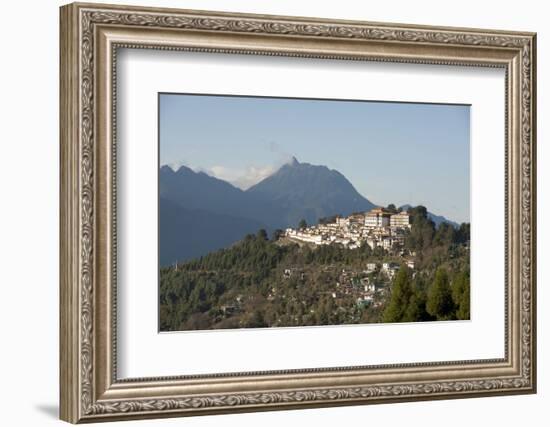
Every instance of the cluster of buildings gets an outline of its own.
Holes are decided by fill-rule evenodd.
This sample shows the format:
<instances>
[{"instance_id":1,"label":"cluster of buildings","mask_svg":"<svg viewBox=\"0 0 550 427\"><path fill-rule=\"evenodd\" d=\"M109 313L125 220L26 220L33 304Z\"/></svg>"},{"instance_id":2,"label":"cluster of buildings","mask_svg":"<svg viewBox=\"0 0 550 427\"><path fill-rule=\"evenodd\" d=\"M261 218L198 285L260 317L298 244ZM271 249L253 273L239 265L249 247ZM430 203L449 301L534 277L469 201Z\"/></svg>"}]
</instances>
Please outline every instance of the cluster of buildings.
<instances>
[{"instance_id":1,"label":"cluster of buildings","mask_svg":"<svg viewBox=\"0 0 550 427\"><path fill-rule=\"evenodd\" d=\"M322 271L330 276L330 281L327 281L328 287L320 291L320 294L330 296L336 303L338 307L344 307L343 302L354 301L356 305L365 308L371 306L375 308L381 307L387 299L387 295L392 283L403 264L414 271L416 262L411 258L404 258L397 261L370 261L358 267L348 268L342 268L336 265L330 265L324 266ZM295 278L305 283L307 277L312 271L309 267L301 265L291 265L280 270L281 277L285 280ZM267 297L268 302L278 298L287 299L286 287L274 283ZM303 299L302 304L307 303ZM413 277L417 273L413 272Z\"/></svg>"},{"instance_id":2,"label":"cluster of buildings","mask_svg":"<svg viewBox=\"0 0 550 427\"><path fill-rule=\"evenodd\" d=\"M343 298L351 298L355 299L357 304L364 307L372 305L378 308L383 302L388 289L403 264L412 270L416 267L413 259L405 259L400 262L387 261L383 262L369 262L359 269L343 269L339 271L334 271L334 267L325 267L324 271L332 273L333 277L336 276L333 289L325 292L338 302ZM297 267L284 268L283 275L284 280L293 277L297 277L304 281L305 276L305 272L303 268ZM272 300L277 292L277 288L273 287L267 299ZM413 278L415 274L413 271Z\"/></svg>"},{"instance_id":3,"label":"cluster of buildings","mask_svg":"<svg viewBox=\"0 0 550 427\"><path fill-rule=\"evenodd\" d=\"M332 298L337 299L341 298L347 295L353 297L356 301L358 305L369 305L374 302L376 294L383 294L386 292L385 287L382 283L377 283L367 277L357 277L357 275L352 272L348 272L343 269L339 279L336 283L336 287L332 293Z\"/></svg>"},{"instance_id":4,"label":"cluster of buildings","mask_svg":"<svg viewBox=\"0 0 550 427\"><path fill-rule=\"evenodd\" d=\"M370 305L375 299L376 295L385 295L388 284L394 279L400 268L400 264L395 262L388 262L378 263L372 262L366 264L366 268L358 275L352 271L348 272L343 270L339 280L336 284L336 289L332 294L332 298L339 298L342 294L346 295L350 294L355 297L359 305ZM403 262L411 269L414 269L414 260L410 259ZM373 278L369 277L369 273L383 273L381 279L380 276ZM379 305L380 301L378 301L375 306Z\"/></svg>"},{"instance_id":5,"label":"cluster of buildings","mask_svg":"<svg viewBox=\"0 0 550 427\"><path fill-rule=\"evenodd\" d=\"M356 213L346 217L336 217L334 222L319 224L302 229L287 228L284 235L292 240L320 245L340 244L350 249L354 249L366 244L372 248L381 247L387 250L403 245L406 232L411 226L411 215L405 211L393 213L381 207L377 207L368 212Z\"/></svg>"}]
</instances>

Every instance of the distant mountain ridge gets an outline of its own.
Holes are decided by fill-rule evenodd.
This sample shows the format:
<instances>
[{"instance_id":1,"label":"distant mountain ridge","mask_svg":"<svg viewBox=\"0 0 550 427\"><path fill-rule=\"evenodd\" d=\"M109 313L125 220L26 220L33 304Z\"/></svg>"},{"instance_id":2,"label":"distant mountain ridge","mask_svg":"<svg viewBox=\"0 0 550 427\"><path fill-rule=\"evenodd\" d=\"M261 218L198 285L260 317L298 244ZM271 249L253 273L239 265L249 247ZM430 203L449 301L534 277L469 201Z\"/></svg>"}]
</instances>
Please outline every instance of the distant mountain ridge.
<instances>
[{"instance_id":1,"label":"distant mountain ridge","mask_svg":"<svg viewBox=\"0 0 550 427\"><path fill-rule=\"evenodd\" d=\"M175 171L170 166L162 166L159 171L160 265L191 259L228 245L261 228L271 232L277 228L296 227L303 218L310 224L316 224L319 219L337 214L347 216L354 212L368 211L375 207L373 203L361 195L344 175L325 166L302 163L293 157L291 161L263 180L246 190L242 190L223 180L211 176L203 172L196 172L183 165ZM428 212L430 218L438 225L443 221L459 226L454 222ZM402 205L405 209L411 205Z\"/></svg>"},{"instance_id":2,"label":"distant mountain ridge","mask_svg":"<svg viewBox=\"0 0 550 427\"><path fill-rule=\"evenodd\" d=\"M196 172L183 165L176 171L166 165L161 167L159 173L159 192L161 197L178 204L187 209L196 209L250 219L263 223L270 229L292 226L296 226L301 219L305 219L308 223L316 223L319 218L335 214L348 215L353 212L372 209L375 205L358 193L351 183L339 172L326 167L302 163L293 158L291 162L284 165L273 174L246 190L242 190L225 181L211 176L203 172Z\"/></svg>"},{"instance_id":3,"label":"distant mountain ridge","mask_svg":"<svg viewBox=\"0 0 550 427\"><path fill-rule=\"evenodd\" d=\"M195 209L258 221L267 225L276 224L282 214L273 203L257 200L238 188L227 182L209 175L203 172L196 172L185 166L181 166L176 172L168 166L162 166L159 172L159 195L164 198L178 204L187 209Z\"/></svg>"}]
</instances>

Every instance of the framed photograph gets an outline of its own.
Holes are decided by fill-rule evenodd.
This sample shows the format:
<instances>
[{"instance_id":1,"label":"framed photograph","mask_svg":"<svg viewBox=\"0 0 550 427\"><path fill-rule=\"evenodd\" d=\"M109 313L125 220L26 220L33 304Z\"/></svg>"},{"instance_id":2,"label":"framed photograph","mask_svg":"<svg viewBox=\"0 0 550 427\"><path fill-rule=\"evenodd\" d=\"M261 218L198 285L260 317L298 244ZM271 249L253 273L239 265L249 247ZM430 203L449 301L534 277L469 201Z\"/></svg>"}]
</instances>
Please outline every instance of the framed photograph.
<instances>
[{"instance_id":1,"label":"framed photograph","mask_svg":"<svg viewBox=\"0 0 550 427\"><path fill-rule=\"evenodd\" d=\"M536 307L535 34L530 33L88 4L73 4L61 7L61 213L60 354L61 418L72 423L221 413L529 393L536 392Z\"/></svg>"}]
</instances>

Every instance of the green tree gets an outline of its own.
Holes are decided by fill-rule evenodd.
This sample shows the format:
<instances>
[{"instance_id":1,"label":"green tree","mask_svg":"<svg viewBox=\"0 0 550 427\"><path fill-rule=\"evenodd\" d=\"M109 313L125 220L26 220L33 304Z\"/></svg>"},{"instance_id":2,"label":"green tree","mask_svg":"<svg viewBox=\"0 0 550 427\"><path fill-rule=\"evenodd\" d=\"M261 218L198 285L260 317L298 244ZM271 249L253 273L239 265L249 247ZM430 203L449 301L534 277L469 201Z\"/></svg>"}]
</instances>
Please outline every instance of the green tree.
<instances>
[{"instance_id":1,"label":"green tree","mask_svg":"<svg viewBox=\"0 0 550 427\"><path fill-rule=\"evenodd\" d=\"M259 310L255 310L247 323L247 327L264 327L268 326L266 322L265 323L264 314Z\"/></svg>"},{"instance_id":2,"label":"green tree","mask_svg":"<svg viewBox=\"0 0 550 427\"><path fill-rule=\"evenodd\" d=\"M318 221L319 224L324 224L333 223L337 220L336 219L341 217L341 215L337 214L334 215L325 217L323 217L319 218Z\"/></svg>"},{"instance_id":3,"label":"green tree","mask_svg":"<svg viewBox=\"0 0 550 427\"><path fill-rule=\"evenodd\" d=\"M386 255L386 251L383 247L379 246L376 246L373 251L373 255L378 258L384 257Z\"/></svg>"},{"instance_id":4,"label":"green tree","mask_svg":"<svg viewBox=\"0 0 550 427\"><path fill-rule=\"evenodd\" d=\"M413 294L413 291L411 285L410 271L406 266L402 266L398 272L391 289L391 298L383 313L382 317L384 322L399 322L404 321L405 313L409 304L409 302Z\"/></svg>"},{"instance_id":5,"label":"green tree","mask_svg":"<svg viewBox=\"0 0 550 427\"><path fill-rule=\"evenodd\" d=\"M438 320L451 320L454 316L454 305L451 290L449 283L448 275L445 269L440 268L436 271L434 280L428 291L426 306L427 312Z\"/></svg>"},{"instance_id":6,"label":"green tree","mask_svg":"<svg viewBox=\"0 0 550 427\"><path fill-rule=\"evenodd\" d=\"M266 230L264 229L259 229L257 233L257 238L262 241L266 241L268 240L268 236Z\"/></svg>"},{"instance_id":7,"label":"green tree","mask_svg":"<svg viewBox=\"0 0 550 427\"><path fill-rule=\"evenodd\" d=\"M298 226L299 229L304 229L308 227L307 223L305 219L301 219Z\"/></svg>"},{"instance_id":8,"label":"green tree","mask_svg":"<svg viewBox=\"0 0 550 427\"><path fill-rule=\"evenodd\" d=\"M408 213L412 216L412 226L409 234L406 236L405 243L406 248L415 251L425 249L431 247L435 231L435 223L428 218L427 209L422 205L408 209Z\"/></svg>"},{"instance_id":9,"label":"green tree","mask_svg":"<svg viewBox=\"0 0 550 427\"><path fill-rule=\"evenodd\" d=\"M426 301L427 299L426 292L424 291L422 283L417 280L413 281L412 288L412 294L410 298L406 309L404 313L403 321L412 322L425 321L434 319L426 312Z\"/></svg>"},{"instance_id":10,"label":"green tree","mask_svg":"<svg viewBox=\"0 0 550 427\"><path fill-rule=\"evenodd\" d=\"M395 205L395 204L392 203L388 205L386 209L391 213L397 213L397 209Z\"/></svg>"},{"instance_id":11,"label":"green tree","mask_svg":"<svg viewBox=\"0 0 550 427\"><path fill-rule=\"evenodd\" d=\"M457 319L464 320L469 320L470 318L470 288L471 287L467 286L460 300L460 304L456 314Z\"/></svg>"},{"instance_id":12,"label":"green tree","mask_svg":"<svg viewBox=\"0 0 550 427\"><path fill-rule=\"evenodd\" d=\"M410 215L414 217L413 219L428 219L427 209L425 206L419 205L415 207L409 207L407 211Z\"/></svg>"},{"instance_id":13,"label":"green tree","mask_svg":"<svg viewBox=\"0 0 550 427\"><path fill-rule=\"evenodd\" d=\"M457 319L464 320L468 320L470 317L470 290L469 275L467 271L462 271L456 275L453 281L452 286L452 296L456 309L456 315Z\"/></svg>"},{"instance_id":14,"label":"green tree","mask_svg":"<svg viewBox=\"0 0 550 427\"><path fill-rule=\"evenodd\" d=\"M284 234L284 231L281 229L277 229L273 231L272 236L272 241L276 241L280 239Z\"/></svg>"},{"instance_id":15,"label":"green tree","mask_svg":"<svg viewBox=\"0 0 550 427\"><path fill-rule=\"evenodd\" d=\"M434 238L434 245L442 245L447 246L451 245L454 239L455 231L453 226L446 222L442 222L438 227L435 233Z\"/></svg>"},{"instance_id":16,"label":"green tree","mask_svg":"<svg viewBox=\"0 0 550 427\"><path fill-rule=\"evenodd\" d=\"M470 224L468 223L462 223L456 233L455 238L455 242L464 244L470 240Z\"/></svg>"}]
</instances>

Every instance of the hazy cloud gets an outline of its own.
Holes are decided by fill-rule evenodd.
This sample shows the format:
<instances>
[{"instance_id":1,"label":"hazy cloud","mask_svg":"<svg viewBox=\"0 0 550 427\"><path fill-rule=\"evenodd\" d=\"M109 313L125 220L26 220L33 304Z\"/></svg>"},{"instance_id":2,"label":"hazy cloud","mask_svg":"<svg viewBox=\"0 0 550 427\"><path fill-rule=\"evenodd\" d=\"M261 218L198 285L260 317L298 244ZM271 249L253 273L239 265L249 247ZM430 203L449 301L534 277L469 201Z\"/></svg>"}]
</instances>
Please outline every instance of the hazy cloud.
<instances>
[{"instance_id":1,"label":"hazy cloud","mask_svg":"<svg viewBox=\"0 0 550 427\"><path fill-rule=\"evenodd\" d=\"M185 166L196 172L203 172L213 177L226 181L239 188L245 190L258 183L274 173L278 170L285 164L289 163L293 158L293 154L287 152L282 145L274 141L266 141L262 141L267 144L267 148L271 152L272 164L268 165L256 165L236 166L230 167L222 165L216 165L208 167L192 165L184 161L175 161L167 164L176 172L180 166Z\"/></svg>"},{"instance_id":2,"label":"hazy cloud","mask_svg":"<svg viewBox=\"0 0 550 427\"><path fill-rule=\"evenodd\" d=\"M206 172L210 175L229 182L239 188L245 190L269 176L278 170L278 166L269 165L267 166L248 166L244 169L230 168L220 165L216 165L207 169Z\"/></svg>"},{"instance_id":3,"label":"hazy cloud","mask_svg":"<svg viewBox=\"0 0 550 427\"><path fill-rule=\"evenodd\" d=\"M282 166L292 160L293 155L287 152L282 145L274 141L265 141L270 152L276 155L271 165L248 165L245 167L229 167L221 165L217 165L207 168L200 168L200 170L216 178L226 181L243 190L247 189L261 181L276 172Z\"/></svg>"},{"instance_id":4,"label":"hazy cloud","mask_svg":"<svg viewBox=\"0 0 550 427\"><path fill-rule=\"evenodd\" d=\"M269 141L268 143L269 151L272 153L276 154L278 158L278 162L279 166L282 166L283 164L288 163L292 160L293 156L294 155L286 151L282 145L274 141Z\"/></svg>"}]
</instances>

